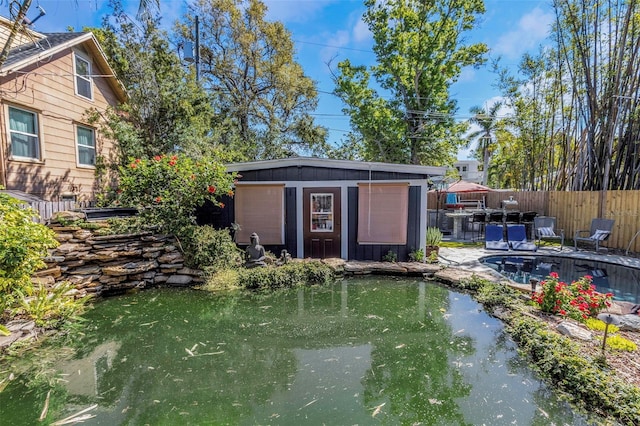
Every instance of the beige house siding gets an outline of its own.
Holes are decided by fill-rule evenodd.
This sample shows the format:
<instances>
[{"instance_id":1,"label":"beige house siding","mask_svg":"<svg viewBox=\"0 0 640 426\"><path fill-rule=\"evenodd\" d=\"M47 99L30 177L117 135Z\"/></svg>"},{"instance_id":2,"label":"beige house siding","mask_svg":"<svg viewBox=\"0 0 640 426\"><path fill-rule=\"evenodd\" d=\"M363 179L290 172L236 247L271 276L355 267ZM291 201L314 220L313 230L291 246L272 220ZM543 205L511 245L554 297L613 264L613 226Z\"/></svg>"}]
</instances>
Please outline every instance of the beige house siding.
<instances>
[{"instance_id":1,"label":"beige house siding","mask_svg":"<svg viewBox=\"0 0 640 426\"><path fill-rule=\"evenodd\" d=\"M23 44L30 43L37 39L42 38L41 34L31 30L30 30L25 33L18 31L14 40L12 44L12 49ZM13 21L3 17L0 17L0 50L3 48L9 36L11 29L13 25ZM22 26L22 29L25 29L25 26Z\"/></svg>"},{"instance_id":2,"label":"beige house siding","mask_svg":"<svg viewBox=\"0 0 640 426\"><path fill-rule=\"evenodd\" d=\"M78 200L94 199L95 169L77 164L76 125L94 129L97 156L108 156L112 146L111 142L100 137L98 129L88 124L84 113L91 107L103 112L109 105L117 105L118 97L106 77L92 77L92 100L76 95L74 68L74 54L79 53L91 62L92 75L111 75L112 71L102 69L85 49L77 45L60 52L43 61L21 68L19 72L0 77L1 102L0 127L1 148L0 163L5 163L5 170L0 170L0 183L9 189L20 190L40 197L46 200L56 201L65 195L75 195ZM9 113L10 106L38 113L41 161L31 161L12 157L10 152Z\"/></svg>"}]
</instances>

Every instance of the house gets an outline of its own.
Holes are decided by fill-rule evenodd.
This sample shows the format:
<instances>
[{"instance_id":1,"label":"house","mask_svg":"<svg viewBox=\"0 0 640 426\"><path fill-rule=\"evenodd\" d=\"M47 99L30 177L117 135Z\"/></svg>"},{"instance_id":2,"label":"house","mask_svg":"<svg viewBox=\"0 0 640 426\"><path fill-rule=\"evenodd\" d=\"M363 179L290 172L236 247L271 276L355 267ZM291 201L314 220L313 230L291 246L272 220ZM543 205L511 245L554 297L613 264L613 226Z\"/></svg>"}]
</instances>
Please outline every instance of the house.
<instances>
[{"instance_id":1,"label":"house","mask_svg":"<svg viewBox=\"0 0 640 426\"><path fill-rule=\"evenodd\" d=\"M101 111L125 101L126 95L123 87L114 75L98 42L92 33L38 33L23 25L0 69L0 184L9 190L26 193L48 201L73 200L93 200L96 189L96 161L109 155L113 143L99 134L99 129L88 121L86 113L90 109ZM12 21L0 16L0 50L6 43Z\"/></svg>"},{"instance_id":2,"label":"house","mask_svg":"<svg viewBox=\"0 0 640 426\"><path fill-rule=\"evenodd\" d=\"M235 234L236 242L241 245L249 245L251 233L256 232L265 248L278 256L283 248L296 258L340 258L356 260L380 260L392 250L399 260L407 260L409 253L420 248L424 250L427 224L427 192L431 180L439 180L447 168L424 166L295 157L284 159L231 164L227 166L228 170L241 175L236 185L234 198L224 199L224 209L212 209L206 221L220 228L240 227Z\"/></svg>"},{"instance_id":3,"label":"house","mask_svg":"<svg viewBox=\"0 0 640 426\"><path fill-rule=\"evenodd\" d=\"M477 160L459 160L454 163L454 167L457 171L461 179L468 182L477 183L483 183L483 173L480 171L478 171L479 163Z\"/></svg>"}]
</instances>

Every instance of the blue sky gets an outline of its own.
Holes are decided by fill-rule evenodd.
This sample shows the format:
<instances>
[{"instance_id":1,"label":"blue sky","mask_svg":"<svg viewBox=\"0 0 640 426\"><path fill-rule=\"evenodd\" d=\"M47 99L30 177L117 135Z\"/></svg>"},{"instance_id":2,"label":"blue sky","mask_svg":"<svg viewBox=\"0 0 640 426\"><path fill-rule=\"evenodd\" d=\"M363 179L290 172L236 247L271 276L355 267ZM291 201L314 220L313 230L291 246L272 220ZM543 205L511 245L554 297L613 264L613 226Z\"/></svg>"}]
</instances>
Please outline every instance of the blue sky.
<instances>
[{"instance_id":1,"label":"blue sky","mask_svg":"<svg viewBox=\"0 0 640 426\"><path fill-rule=\"evenodd\" d=\"M339 99L330 94L334 88L327 62L332 61L334 67L340 60L349 59L352 64L369 65L375 63L371 35L361 18L365 9L361 0L266 0L269 20L281 20L291 33L297 53L296 57L308 76L316 81L319 92L319 105L314 114L318 123L329 130L329 140L336 143L349 131L349 119L340 112L343 106ZM477 28L467 34L469 42L484 42L489 46L491 58L502 57L502 65L515 67L523 53L537 50L538 46L544 44L554 17L548 0L485 0L486 11ZM85 26L99 26L108 4L107 0L34 0L27 16L32 19L38 15L39 4L47 13L34 24L34 30L44 32L63 32L70 26L78 30ZM465 69L458 82L453 85L451 95L458 103L457 119L463 120L469 118L469 109L473 106L490 105L500 94L494 87L495 77L486 67L478 70ZM169 26L182 15L187 3L183 0L161 0L161 10L164 24ZM0 7L0 16L9 17L8 5L3 1ZM138 0L124 2L135 16ZM467 159L468 149L458 153L458 159Z\"/></svg>"}]
</instances>

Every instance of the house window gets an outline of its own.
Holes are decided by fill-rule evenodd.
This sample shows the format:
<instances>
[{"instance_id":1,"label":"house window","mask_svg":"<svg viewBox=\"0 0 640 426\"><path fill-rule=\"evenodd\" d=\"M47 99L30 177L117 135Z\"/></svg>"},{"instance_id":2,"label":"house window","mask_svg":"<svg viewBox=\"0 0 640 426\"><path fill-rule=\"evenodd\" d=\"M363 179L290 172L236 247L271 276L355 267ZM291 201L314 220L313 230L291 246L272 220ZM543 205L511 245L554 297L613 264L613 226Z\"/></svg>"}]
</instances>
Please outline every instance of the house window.
<instances>
[{"instance_id":1,"label":"house window","mask_svg":"<svg viewBox=\"0 0 640 426\"><path fill-rule=\"evenodd\" d=\"M77 126L77 138L78 164L86 166L94 166L95 164L96 153L95 144L94 130L86 127Z\"/></svg>"},{"instance_id":2,"label":"house window","mask_svg":"<svg viewBox=\"0 0 640 426\"><path fill-rule=\"evenodd\" d=\"M241 228L236 234L238 244L250 244L250 235L255 232L259 235L261 245L279 245L284 244L284 185L268 185L237 185L235 192L235 222L239 224Z\"/></svg>"},{"instance_id":3,"label":"house window","mask_svg":"<svg viewBox=\"0 0 640 426\"><path fill-rule=\"evenodd\" d=\"M463 166L462 169L463 172L467 172L467 166Z\"/></svg>"},{"instance_id":4,"label":"house window","mask_svg":"<svg viewBox=\"0 0 640 426\"><path fill-rule=\"evenodd\" d=\"M84 97L88 99L92 99L92 90L91 69L91 65L89 61L83 58L76 54L75 57L75 71L76 93L80 96Z\"/></svg>"},{"instance_id":5,"label":"house window","mask_svg":"<svg viewBox=\"0 0 640 426\"><path fill-rule=\"evenodd\" d=\"M369 183L358 184L358 244L395 244L402 245L406 244L407 236L408 206L408 183L383 184Z\"/></svg>"},{"instance_id":6,"label":"house window","mask_svg":"<svg viewBox=\"0 0 640 426\"><path fill-rule=\"evenodd\" d=\"M9 124L11 139L11 156L35 159L40 159L40 144L39 140L37 114L32 112L12 107L9 107Z\"/></svg>"}]
</instances>

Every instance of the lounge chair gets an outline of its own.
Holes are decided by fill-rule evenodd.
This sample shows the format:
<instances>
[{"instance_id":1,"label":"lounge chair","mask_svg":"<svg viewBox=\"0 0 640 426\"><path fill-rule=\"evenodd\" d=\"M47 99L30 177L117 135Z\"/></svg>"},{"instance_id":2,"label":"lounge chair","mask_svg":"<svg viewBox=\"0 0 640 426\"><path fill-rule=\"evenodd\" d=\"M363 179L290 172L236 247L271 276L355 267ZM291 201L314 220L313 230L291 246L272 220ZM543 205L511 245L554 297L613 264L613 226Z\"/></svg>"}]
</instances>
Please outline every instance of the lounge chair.
<instances>
[{"instance_id":1,"label":"lounge chair","mask_svg":"<svg viewBox=\"0 0 640 426\"><path fill-rule=\"evenodd\" d=\"M512 225L507 225L507 238L512 250L521 251L536 251L537 247L534 243L527 240L526 234L526 230L525 225L521 224L516 224Z\"/></svg>"},{"instance_id":2,"label":"lounge chair","mask_svg":"<svg viewBox=\"0 0 640 426\"><path fill-rule=\"evenodd\" d=\"M504 240L503 233L504 227L501 225L494 225L488 224L485 228L485 249L492 250L509 250L509 244Z\"/></svg>"},{"instance_id":3,"label":"lounge chair","mask_svg":"<svg viewBox=\"0 0 640 426\"><path fill-rule=\"evenodd\" d=\"M594 218L596 219L592 219L590 230L577 230L574 237L574 249L578 251L578 242L590 244L594 244L596 253L599 252L600 244L608 239L612 231L614 223L614 219Z\"/></svg>"},{"instance_id":4,"label":"lounge chair","mask_svg":"<svg viewBox=\"0 0 640 426\"><path fill-rule=\"evenodd\" d=\"M560 240L561 245L560 247L560 251L564 250L563 249L564 241L564 229L555 229L556 219L555 217L538 216L534 218L535 239L539 248L543 239L554 240Z\"/></svg>"}]
</instances>

